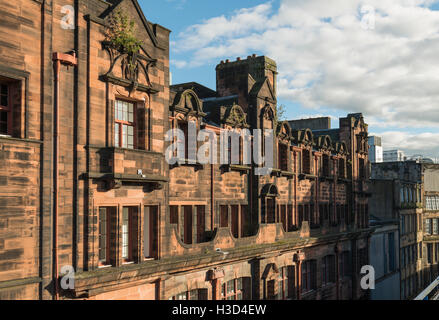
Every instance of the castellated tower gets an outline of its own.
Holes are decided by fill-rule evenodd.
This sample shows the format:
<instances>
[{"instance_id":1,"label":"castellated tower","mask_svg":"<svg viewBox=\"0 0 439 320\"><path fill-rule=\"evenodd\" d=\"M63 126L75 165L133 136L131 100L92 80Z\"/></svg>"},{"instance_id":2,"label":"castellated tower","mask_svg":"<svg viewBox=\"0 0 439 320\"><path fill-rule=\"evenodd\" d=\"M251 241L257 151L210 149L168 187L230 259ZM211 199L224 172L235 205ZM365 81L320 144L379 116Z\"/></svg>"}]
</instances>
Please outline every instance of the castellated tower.
<instances>
[{"instance_id":1,"label":"castellated tower","mask_svg":"<svg viewBox=\"0 0 439 320\"><path fill-rule=\"evenodd\" d=\"M274 96L276 96L277 66L275 61L265 56L259 56L253 55L244 60L239 58L235 61L231 62L229 60L223 61L216 67L217 77L217 92L222 97L234 95L239 95L239 103L246 112L250 103L249 99L252 91L257 87L261 87L258 84L262 85L267 78L273 91Z\"/></svg>"}]
</instances>

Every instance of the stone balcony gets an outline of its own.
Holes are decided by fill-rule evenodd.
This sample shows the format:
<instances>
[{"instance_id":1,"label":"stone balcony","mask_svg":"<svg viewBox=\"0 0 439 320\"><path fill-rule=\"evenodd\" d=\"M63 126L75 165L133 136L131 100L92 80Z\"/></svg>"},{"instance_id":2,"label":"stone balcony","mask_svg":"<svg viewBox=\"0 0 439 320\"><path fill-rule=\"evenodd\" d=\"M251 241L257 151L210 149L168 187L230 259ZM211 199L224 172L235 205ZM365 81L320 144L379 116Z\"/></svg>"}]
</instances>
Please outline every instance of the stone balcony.
<instances>
[{"instance_id":1,"label":"stone balcony","mask_svg":"<svg viewBox=\"0 0 439 320\"><path fill-rule=\"evenodd\" d=\"M165 165L165 159L163 155L159 153L142 150L138 150L107 147L102 148L98 147L90 147L90 171L88 175L90 179L106 180L108 189L116 189L121 187L123 183L138 184L148 186L153 190L158 189L162 189L164 185L168 180Z\"/></svg>"}]
</instances>

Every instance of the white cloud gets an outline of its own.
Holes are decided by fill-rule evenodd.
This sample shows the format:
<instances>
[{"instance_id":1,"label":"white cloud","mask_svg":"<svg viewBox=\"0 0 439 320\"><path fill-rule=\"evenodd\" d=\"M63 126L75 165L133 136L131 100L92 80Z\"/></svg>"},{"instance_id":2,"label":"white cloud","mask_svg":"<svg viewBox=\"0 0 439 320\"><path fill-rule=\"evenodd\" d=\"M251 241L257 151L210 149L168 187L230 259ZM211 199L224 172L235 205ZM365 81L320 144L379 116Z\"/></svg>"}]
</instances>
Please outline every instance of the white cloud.
<instances>
[{"instance_id":1,"label":"white cloud","mask_svg":"<svg viewBox=\"0 0 439 320\"><path fill-rule=\"evenodd\" d=\"M216 17L190 27L179 35L174 44L174 51L189 53L193 58L184 67L216 63L226 58L233 59L240 55L244 57L256 51L271 57L277 61L279 74L279 96L315 111L322 107L340 112L363 112L371 125L377 128L397 127L406 132L408 128L439 127L439 66L437 55L439 51L439 11L430 10L427 6L437 1L427 0L339 0L335 1L315 0L281 0L280 8L276 11L271 2L247 9L241 9L228 16ZM362 26L361 7L366 4L375 8L375 25L373 30L365 30ZM422 142L426 140L423 135L411 135L412 140Z\"/></svg>"},{"instance_id":2,"label":"white cloud","mask_svg":"<svg viewBox=\"0 0 439 320\"><path fill-rule=\"evenodd\" d=\"M427 133L413 134L405 132L397 131L387 131L376 135L382 137L383 147L385 150L394 149L399 149L404 151L408 155L414 155L421 154L427 157L439 158L439 133L433 133L429 132ZM376 134L371 133L372 136Z\"/></svg>"}]
</instances>

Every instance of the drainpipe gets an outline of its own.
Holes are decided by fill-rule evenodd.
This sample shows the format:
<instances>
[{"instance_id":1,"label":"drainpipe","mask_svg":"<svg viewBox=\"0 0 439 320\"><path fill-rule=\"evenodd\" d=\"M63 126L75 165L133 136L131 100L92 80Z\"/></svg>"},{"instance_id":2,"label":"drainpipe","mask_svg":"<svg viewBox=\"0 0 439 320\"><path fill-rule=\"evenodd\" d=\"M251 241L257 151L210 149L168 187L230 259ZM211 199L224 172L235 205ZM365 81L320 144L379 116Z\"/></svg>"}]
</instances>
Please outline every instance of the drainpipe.
<instances>
[{"instance_id":1,"label":"drainpipe","mask_svg":"<svg viewBox=\"0 0 439 320\"><path fill-rule=\"evenodd\" d=\"M55 301L59 299L58 267L58 211L59 201L58 197L59 193L59 93L60 73L62 65L69 67L70 66L77 66L77 62L76 53L68 54L54 52L52 59L54 66L54 79L55 83L54 94L54 108L53 112L54 116L53 145L53 183L52 187L53 197L53 268L53 280L55 293L54 297Z\"/></svg>"},{"instance_id":2,"label":"drainpipe","mask_svg":"<svg viewBox=\"0 0 439 320\"><path fill-rule=\"evenodd\" d=\"M213 233L214 229L215 223L214 217L215 215L214 208L215 208L214 203L214 165L212 161L211 168L211 188L210 192L211 190L211 230Z\"/></svg>"}]
</instances>

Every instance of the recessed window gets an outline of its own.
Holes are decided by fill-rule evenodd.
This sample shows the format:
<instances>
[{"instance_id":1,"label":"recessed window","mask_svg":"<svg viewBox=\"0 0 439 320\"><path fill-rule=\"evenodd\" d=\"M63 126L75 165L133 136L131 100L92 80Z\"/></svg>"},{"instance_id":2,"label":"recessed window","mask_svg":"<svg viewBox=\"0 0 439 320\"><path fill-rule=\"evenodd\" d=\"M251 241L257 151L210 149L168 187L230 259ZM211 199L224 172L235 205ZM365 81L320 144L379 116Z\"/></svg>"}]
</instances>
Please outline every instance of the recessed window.
<instances>
[{"instance_id":1,"label":"recessed window","mask_svg":"<svg viewBox=\"0 0 439 320\"><path fill-rule=\"evenodd\" d=\"M278 292L278 300L284 300L289 299L294 297L294 285L295 287L294 280L295 279L294 272L294 266L287 266L289 267L284 267L280 269L279 270Z\"/></svg>"},{"instance_id":2,"label":"recessed window","mask_svg":"<svg viewBox=\"0 0 439 320\"><path fill-rule=\"evenodd\" d=\"M230 280L224 283L223 284L221 288L221 300L239 300L248 299L247 295L248 282L249 279L245 278L240 278L236 279Z\"/></svg>"},{"instance_id":3,"label":"recessed window","mask_svg":"<svg viewBox=\"0 0 439 320\"><path fill-rule=\"evenodd\" d=\"M180 293L175 296L172 297L168 300L181 300L179 301L186 300L190 300L194 301L201 300L207 300L208 296L208 290L206 289L196 289L189 291Z\"/></svg>"},{"instance_id":4,"label":"recessed window","mask_svg":"<svg viewBox=\"0 0 439 320\"><path fill-rule=\"evenodd\" d=\"M308 150L303 150L302 153L302 172L305 174L311 174L311 152Z\"/></svg>"},{"instance_id":5,"label":"recessed window","mask_svg":"<svg viewBox=\"0 0 439 320\"><path fill-rule=\"evenodd\" d=\"M123 262L129 262L133 261L135 257L134 252L135 245L137 236L137 219L138 207L123 207L122 226L122 245L121 243L122 251L122 256Z\"/></svg>"},{"instance_id":6,"label":"recessed window","mask_svg":"<svg viewBox=\"0 0 439 320\"><path fill-rule=\"evenodd\" d=\"M338 162L339 167L338 169L338 173L340 178L345 178L346 174L345 167L345 159L339 159Z\"/></svg>"},{"instance_id":7,"label":"recessed window","mask_svg":"<svg viewBox=\"0 0 439 320\"><path fill-rule=\"evenodd\" d=\"M225 228L228 227L228 206L226 205L221 205L220 208L220 226L221 228Z\"/></svg>"},{"instance_id":8,"label":"recessed window","mask_svg":"<svg viewBox=\"0 0 439 320\"><path fill-rule=\"evenodd\" d=\"M322 265L322 281L323 285L336 282L335 281L335 256L333 255L328 255L323 258Z\"/></svg>"},{"instance_id":9,"label":"recessed window","mask_svg":"<svg viewBox=\"0 0 439 320\"><path fill-rule=\"evenodd\" d=\"M323 155L322 160L322 173L324 177L329 177L330 175L330 159L328 155Z\"/></svg>"},{"instance_id":10,"label":"recessed window","mask_svg":"<svg viewBox=\"0 0 439 320\"><path fill-rule=\"evenodd\" d=\"M115 146L120 148L135 149L135 129L135 104L130 102L120 100L116 100L115 105Z\"/></svg>"},{"instance_id":11,"label":"recessed window","mask_svg":"<svg viewBox=\"0 0 439 320\"><path fill-rule=\"evenodd\" d=\"M0 87L0 134L5 134L5 135L10 133L10 122L11 112L10 107L9 90L9 86L5 84L1 84Z\"/></svg>"},{"instance_id":12,"label":"recessed window","mask_svg":"<svg viewBox=\"0 0 439 320\"><path fill-rule=\"evenodd\" d=\"M426 234L431 234L431 219L425 219L425 230L424 230Z\"/></svg>"},{"instance_id":13,"label":"recessed window","mask_svg":"<svg viewBox=\"0 0 439 320\"><path fill-rule=\"evenodd\" d=\"M117 210L115 207L99 207L98 227L99 233L98 237L99 245L98 243L99 265L102 266L106 266L111 264L114 260L114 248L116 243L115 240L111 237L112 233L111 232L113 228Z\"/></svg>"},{"instance_id":14,"label":"recessed window","mask_svg":"<svg viewBox=\"0 0 439 320\"><path fill-rule=\"evenodd\" d=\"M289 171L288 168L288 146L284 144L280 143L278 145L278 168L283 171Z\"/></svg>"},{"instance_id":15,"label":"recessed window","mask_svg":"<svg viewBox=\"0 0 439 320\"><path fill-rule=\"evenodd\" d=\"M317 286L316 277L316 260L308 260L304 262L303 261L302 270L302 283L301 290L302 288L302 293L306 293L312 290L315 290Z\"/></svg>"}]
</instances>

